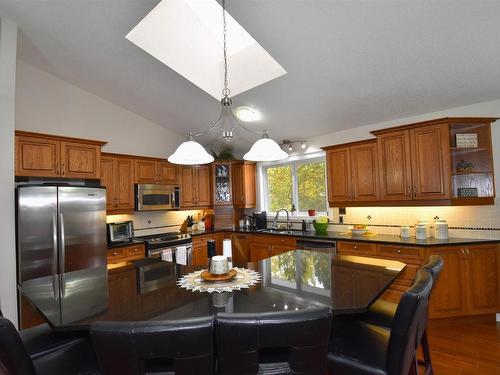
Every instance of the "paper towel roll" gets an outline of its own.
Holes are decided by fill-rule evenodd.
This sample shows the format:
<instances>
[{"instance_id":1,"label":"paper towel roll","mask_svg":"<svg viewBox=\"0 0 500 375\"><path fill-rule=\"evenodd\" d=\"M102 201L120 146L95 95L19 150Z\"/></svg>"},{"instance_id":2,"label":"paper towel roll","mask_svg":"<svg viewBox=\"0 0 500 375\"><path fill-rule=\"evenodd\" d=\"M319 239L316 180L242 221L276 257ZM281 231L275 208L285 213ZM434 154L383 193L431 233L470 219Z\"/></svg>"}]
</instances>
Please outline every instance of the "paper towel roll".
<instances>
[{"instance_id":1,"label":"paper towel roll","mask_svg":"<svg viewBox=\"0 0 500 375\"><path fill-rule=\"evenodd\" d=\"M223 242L223 256L227 257L230 269L231 268L233 267L232 260L232 246L231 239L224 239Z\"/></svg>"}]
</instances>

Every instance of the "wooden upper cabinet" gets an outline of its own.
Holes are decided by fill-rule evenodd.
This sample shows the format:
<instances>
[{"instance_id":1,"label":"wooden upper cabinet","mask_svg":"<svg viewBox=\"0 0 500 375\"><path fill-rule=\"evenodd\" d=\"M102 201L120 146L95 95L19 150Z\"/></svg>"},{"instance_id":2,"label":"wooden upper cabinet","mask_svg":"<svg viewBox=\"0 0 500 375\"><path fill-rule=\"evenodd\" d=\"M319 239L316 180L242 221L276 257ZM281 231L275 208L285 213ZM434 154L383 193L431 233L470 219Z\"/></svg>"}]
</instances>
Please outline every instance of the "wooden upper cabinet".
<instances>
[{"instance_id":1,"label":"wooden upper cabinet","mask_svg":"<svg viewBox=\"0 0 500 375\"><path fill-rule=\"evenodd\" d=\"M107 202L106 207L108 212L115 213L133 212L134 208L134 160L128 157L116 156L109 154L104 154L101 159L101 185L106 187L106 192Z\"/></svg>"},{"instance_id":2,"label":"wooden upper cabinet","mask_svg":"<svg viewBox=\"0 0 500 375\"><path fill-rule=\"evenodd\" d=\"M199 206L209 206L211 203L211 191L210 166L206 165L195 166L196 184L196 204Z\"/></svg>"},{"instance_id":3,"label":"wooden upper cabinet","mask_svg":"<svg viewBox=\"0 0 500 375\"><path fill-rule=\"evenodd\" d=\"M135 162L135 183L153 184L157 182L157 177L156 162L151 160L136 159Z\"/></svg>"},{"instance_id":4,"label":"wooden upper cabinet","mask_svg":"<svg viewBox=\"0 0 500 375\"><path fill-rule=\"evenodd\" d=\"M377 135L377 139L379 159L380 198L384 201L399 200L412 200L411 171L410 144L410 136L408 130L401 130Z\"/></svg>"},{"instance_id":5,"label":"wooden upper cabinet","mask_svg":"<svg viewBox=\"0 0 500 375\"><path fill-rule=\"evenodd\" d=\"M349 151L348 147L329 149L326 154L327 168L328 198L330 203L343 202L349 201L352 193L350 183L350 164Z\"/></svg>"},{"instance_id":6,"label":"wooden upper cabinet","mask_svg":"<svg viewBox=\"0 0 500 375\"><path fill-rule=\"evenodd\" d=\"M439 124L433 126L431 125L410 129L412 176L412 185L413 199L419 200L438 199L450 199L450 188L451 180L449 138L448 124Z\"/></svg>"},{"instance_id":7,"label":"wooden upper cabinet","mask_svg":"<svg viewBox=\"0 0 500 375\"><path fill-rule=\"evenodd\" d=\"M195 205L195 193L196 195L195 188L195 172L193 166L181 166L180 169L181 186L180 184L181 191L181 195L180 193L181 198L180 205L182 208L187 207L191 207Z\"/></svg>"},{"instance_id":8,"label":"wooden upper cabinet","mask_svg":"<svg viewBox=\"0 0 500 375\"><path fill-rule=\"evenodd\" d=\"M378 188L378 164L377 145L375 141L350 146L350 156L352 199L355 201L375 201L379 199Z\"/></svg>"},{"instance_id":9,"label":"wooden upper cabinet","mask_svg":"<svg viewBox=\"0 0 500 375\"><path fill-rule=\"evenodd\" d=\"M181 188L181 200L180 204L181 208L194 207L203 207L211 205L210 173L210 167L207 165L202 165L198 166L180 166Z\"/></svg>"},{"instance_id":10,"label":"wooden upper cabinet","mask_svg":"<svg viewBox=\"0 0 500 375\"><path fill-rule=\"evenodd\" d=\"M37 177L57 177L87 179L96 179L100 177L100 168L101 146L105 144L104 142L42 134L20 131L16 131L15 142L15 147L16 161L15 172L16 176Z\"/></svg>"},{"instance_id":11,"label":"wooden upper cabinet","mask_svg":"<svg viewBox=\"0 0 500 375\"><path fill-rule=\"evenodd\" d=\"M233 206L241 208L254 208L256 205L256 163L247 162L232 163L231 173L232 171L232 190Z\"/></svg>"},{"instance_id":12,"label":"wooden upper cabinet","mask_svg":"<svg viewBox=\"0 0 500 375\"><path fill-rule=\"evenodd\" d=\"M378 200L378 174L377 147L375 140L371 141L364 141L327 149L326 155L327 167L328 191L328 198L330 205L350 205L354 202L369 202Z\"/></svg>"},{"instance_id":13,"label":"wooden upper cabinet","mask_svg":"<svg viewBox=\"0 0 500 375\"><path fill-rule=\"evenodd\" d=\"M158 162L157 167L158 175L158 179L159 183L164 184L177 184L178 182L177 170L177 166L168 162Z\"/></svg>"},{"instance_id":14,"label":"wooden upper cabinet","mask_svg":"<svg viewBox=\"0 0 500 375\"><path fill-rule=\"evenodd\" d=\"M161 161L150 159L135 159L135 183L152 184L178 184L177 168L175 165L165 161Z\"/></svg>"},{"instance_id":15,"label":"wooden upper cabinet","mask_svg":"<svg viewBox=\"0 0 500 375\"><path fill-rule=\"evenodd\" d=\"M99 178L100 174L99 172L100 168L100 146L96 145L90 145L73 142L61 142L61 173L63 177L74 178Z\"/></svg>"},{"instance_id":16,"label":"wooden upper cabinet","mask_svg":"<svg viewBox=\"0 0 500 375\"><path fill-rule=\"evenodd\" d=\"M51 139L26 136L15 136L16 165L15 172L16 176L60 177L60 141Z\"/></svg>"}]
</instances>

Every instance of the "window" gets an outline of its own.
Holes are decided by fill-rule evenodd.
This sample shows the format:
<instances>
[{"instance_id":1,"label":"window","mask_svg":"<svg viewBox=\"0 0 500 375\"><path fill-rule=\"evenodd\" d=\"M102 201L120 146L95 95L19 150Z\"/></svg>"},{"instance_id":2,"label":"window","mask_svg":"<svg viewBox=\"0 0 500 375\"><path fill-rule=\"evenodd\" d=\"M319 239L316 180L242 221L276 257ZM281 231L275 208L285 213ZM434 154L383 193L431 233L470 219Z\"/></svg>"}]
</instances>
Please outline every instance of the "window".
<instances>
[{"instance_id":1,"label":"window","mask_svg":"<svg viewBox=\"0 0 500 375\"><path fill-rule=\"evenodd\" d=\"M269 212L276 212L279 208L284 208L290 211L293 204L298 214L306 215L310 208L322 213L327 212L327 208L325 166L325 158L315 158L295 161L281 164L268 165L263 167L263 187L262 191L264 192L263 202L265 209Z\"/></svg>"}]
</instances>

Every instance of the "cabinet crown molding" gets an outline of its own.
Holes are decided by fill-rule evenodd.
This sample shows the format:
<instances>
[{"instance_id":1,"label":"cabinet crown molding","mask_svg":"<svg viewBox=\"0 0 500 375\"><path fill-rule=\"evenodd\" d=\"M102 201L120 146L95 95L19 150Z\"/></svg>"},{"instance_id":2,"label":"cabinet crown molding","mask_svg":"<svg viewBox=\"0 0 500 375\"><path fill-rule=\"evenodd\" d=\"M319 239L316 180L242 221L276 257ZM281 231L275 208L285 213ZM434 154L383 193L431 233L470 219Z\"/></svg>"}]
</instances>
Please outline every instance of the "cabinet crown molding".
<instances>
[{"instance_id":1,"label":"cabinet crown molding","mask_svg":"<svg viewBox=\"0 0 500 375\"><path fill-rule=\"evenodd\" d=\"M25 131L17 130L15 132L15 136L22 136L38 138L45 139L57 140L62 141L79 143L97 145L102 146L109 143L105 141L93 140L71 137L55 135Z\"/></svg>"}]
</instances>

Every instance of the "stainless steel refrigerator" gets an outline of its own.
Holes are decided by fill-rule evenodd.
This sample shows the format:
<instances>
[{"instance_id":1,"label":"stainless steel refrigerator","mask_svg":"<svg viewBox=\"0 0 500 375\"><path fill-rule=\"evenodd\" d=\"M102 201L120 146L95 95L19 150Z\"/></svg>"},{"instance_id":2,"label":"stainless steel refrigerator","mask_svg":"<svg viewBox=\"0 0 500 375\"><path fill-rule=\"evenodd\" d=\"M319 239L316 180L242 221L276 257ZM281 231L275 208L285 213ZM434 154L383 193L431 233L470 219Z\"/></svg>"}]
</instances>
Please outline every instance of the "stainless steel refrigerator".
<instances>
[{"instance_id":1,"label":"stainless steel refrigerator","mask_svg":"<svg viewBox=\"0 0 500 375\"><path fill-rule=\"evenodd\" d=\"M17 187L17 226L18 288L54 326L77 322L104 311L107 307L107 277L106 254L107 241L106 234L106 201L104 188L72 186L25 186Z\"/></svg>"}]
</instances>

